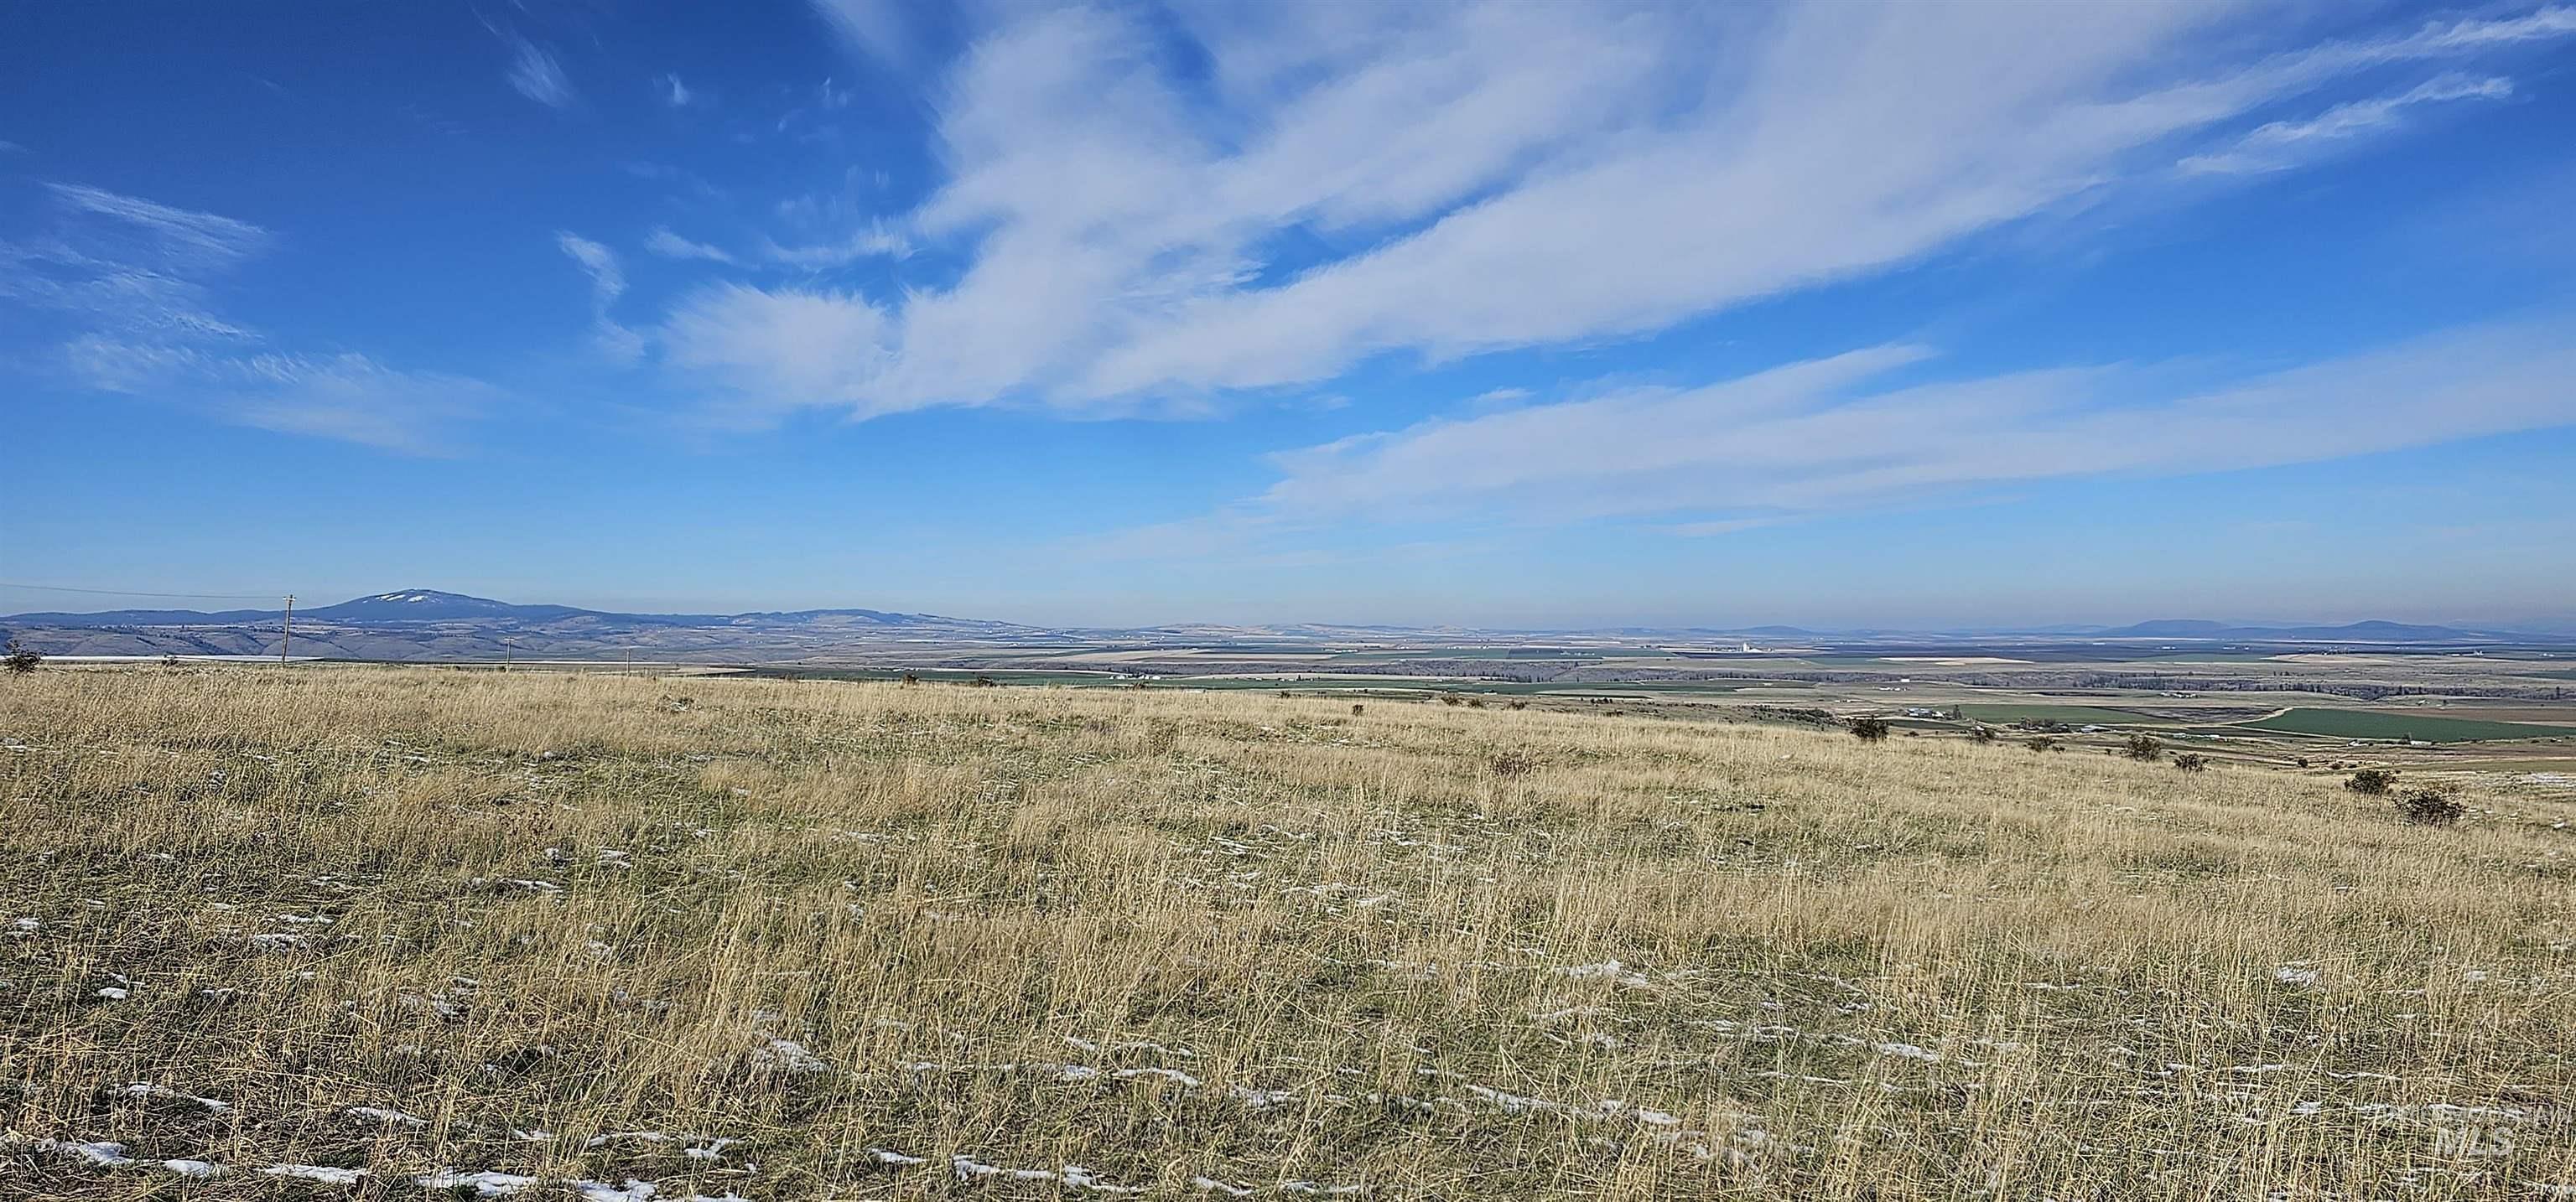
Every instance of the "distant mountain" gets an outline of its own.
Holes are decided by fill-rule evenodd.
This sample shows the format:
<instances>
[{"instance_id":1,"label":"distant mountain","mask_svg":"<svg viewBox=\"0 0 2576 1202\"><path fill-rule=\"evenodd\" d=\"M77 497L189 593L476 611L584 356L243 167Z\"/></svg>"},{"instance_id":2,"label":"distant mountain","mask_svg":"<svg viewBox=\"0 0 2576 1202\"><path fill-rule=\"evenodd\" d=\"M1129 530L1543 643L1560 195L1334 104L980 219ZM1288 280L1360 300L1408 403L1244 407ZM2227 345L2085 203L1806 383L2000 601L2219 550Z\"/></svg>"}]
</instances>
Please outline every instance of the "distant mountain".
<instances>
[{"instance_id":1,"label":"distant mountain","mask_svg":"<svg viewBox=\"0 0 2576 1202\"><path fill-rule=\"evenodd\" d=\"M355 624L475 620L551 621L580 616L617 616L572 607L553 605L521 605L437 590L413 589L362 597L334 605L300 611L298 617L317 622L343 622Z\"/></svg>"},{"instance_id":2,"label":"distant mountain","mask_svg":"<svg viewBox=\"0 0 2576 1202\"><path fill-rule=\"evenodd\" d=\"M827 658L894 644L1047 644L1054 632L1004 623L865 609L831 609L734 614L629 614L558 605L524 605L433 589L403 589L294 612L292 652L311 657L422 662L480 661L504 658L746 660L781 661ZM102 656L275 655L286 642L283 610L120 610L89 613L30 613L0 617L0 631L48 654Z\"/></svg>"}]
</instances>

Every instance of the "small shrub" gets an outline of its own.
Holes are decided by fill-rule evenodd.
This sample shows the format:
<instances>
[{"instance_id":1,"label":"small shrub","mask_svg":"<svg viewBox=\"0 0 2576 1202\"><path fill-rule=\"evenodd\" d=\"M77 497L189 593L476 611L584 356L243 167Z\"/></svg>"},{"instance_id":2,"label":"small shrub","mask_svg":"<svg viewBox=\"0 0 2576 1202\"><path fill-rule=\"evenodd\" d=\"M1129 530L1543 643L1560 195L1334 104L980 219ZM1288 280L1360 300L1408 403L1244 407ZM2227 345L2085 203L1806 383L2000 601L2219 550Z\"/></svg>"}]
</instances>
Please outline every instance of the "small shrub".
<instances>
[{"instance_id":1,"label":"small shrub","mask_svg":"<svg viewBox=\"0 0 2576 1202\"><path fill-rule=\"evenodd\" d=\"M2412 824L2446 826L2456 823L2467 811L2450 786L2431 786L2408 790L2397 799L2396 806L2406 821Z\"/></svg>"},{"instance_id":2,"label":"small shrub","mask_svg":"<svg viewBox=\"0 0 2576 1202\"><path fill-rule=\"evenodd\" d=\"M1479 697L1471 698L1467 701L1468 708L1486 708L1487 704L1486 699Z\"/></svg>"},{"instance_id":3,"label":"small shrub","mask_svg":"<svg viewBox=\"0 0 2576 1202\"><path fill-rule=\"evenodd\" d=\"M2043 735L2030 738L2024 744L2028 749L2034 752L2045 752L2059 749L2059 745L2055 739Z\"/></svg>"},{"instance_id":4,"label":"small shrub","mask_svg":"<svg viewBox=\"0 0 2576 1202\"><path fill-rule=\"evenodd\" d=\"M988 675L978 673L970 683L971 687L982 688L998 687L998 682Z\"/></svg>"},{"instance_id":5,"label":"small shrub","mask_svg":"<svg viewBox=\"0 0 2576 1202\"><path fill-rule=\"evenodd\" d=\"M1876 742L1886 739L1891 732L1891 725L1886 719L1878 717L1864 717L1851 720L1849 724L1850 733L1864 742Z\"/></svg>"},{"instance_id":6,"label":"small shrub","mask_svg":"<svg viewBox=\"0 0 2576 1202\"><path fill-rule=\"evenodd\" d=\"M26 647L13 637L6 645L5 659L0 659L10 673L21 675L32 673L46 658L40 653Z\"/></svg>"},{"instance_id":7,"label":"small shrub","mask_svg":"<svg viewBox=\"0 0 2576 1202\"><path fill-rule=\"evenodd\" d=\"M2370 796L2387 795L2395 785L2397 773L2393 770L2381 768L2364 768L2354 772L2344 785L2347 789Z\"/></svg>"},{"instance_id":8,"label":"small shrub","mask_svg":"<svg viewBox=\"0 0 2576 1202\"><path fill-rule=\"evenodd\" d=\"M2165 752L2165 745L2163 741L2151 735L2140 733L2130 735L2126 743L2125 754L2130 758L2142 761L2152 761L2162 758Z\"/></svg>"},{"instance_id":9,"label":"small shrub","mask_svg":"<svg viewBox=\"0 0 2576 1202\"><path fill-rule=\"evenodd\" d=\"M1277 697L1281 699L1287 699L1291 698L1291 691L1283 689L1277 691Z\"/></svg>"},{"instance_id":10,"label":"small shrub","mask_svg":"<svg viewBox=\"0 0 2576 1202\"><path fill-rule=\"evenodd\" d=\"M1530 703L1525 699L1515 699L1507 702L1507 708L1517 711L1527 709Z\"/></svg>"},{"instance_id":11,"label":"small shrub","mask_svg":"<svg viewBox=\"0 0 2576 1202\"><path fill-rule=\"evenodd\" d=\"M176 670L184 667L184 661L175 654L165 654L159 662L161 667L167 670Z\"/></svg>"},{"instance_id":12,"label":"small shrub","mask_svg":"<svg viewBox=\"0 0 2576 1202\"><path fill-rule=\"evenodd\" d=\"M1441 700L1444 705L1455 707L1463 704L1463 698L1453 693L1443 694Z\"/></svg>"},{"instance_id":13,"label":"small shrub","mask_svg":"<svg viewBox=\"0 0 2576 1202\"><path fill-rule=\"evenodd\" d=\"M1489 761L1489 767L1494 774L1501 777L1510 778L1528 774L1539 766L1537 758L1528 751L1520 749L1505 749L1494 754Z\"/></svg>"},{"instance_id":14,"label":"small shrub","mask_svg":"<svg viewBox=\"0 0 2576 1202\"><path fill-rule=\"evenodd\" d=\"M1365 713L1365 707L1364 703L1353 703L1350 708L1350 711L1353 716L1359 716Z\"/></svg>"},{"instance_id":15,"label":"small shrub","mask_svg":"<svg viewBox=\"0 0 2576 1202\"><path fill-rule=\"evenodd\" d=\"M2297 757L2295 761L2297 768L2306 769L2311 767L2311 760L2307 757Z\"/></svg>"},{"instance_id":16,"label":"small shrub","mask_svg":"<svg viewBox=\"0 0 2576 1202\"><path fill-rule=\"evenodd\" d=\"M911 670L906 670L901 673L900 683L905 686L919 685L920 679L917 673Z\"/></svg>"},{"instance_id":17,"label":"small shrub","mask_svg":"<svg viewBox=\"0 0 2576 1202\"><path fill-rule=\"evenodd\" d=\"M2208 765L2207 757L2198 753L2177 753L2172 760L2174 767L2185 772L2197 772L2204 771Z\"/></svg>"},{"instance_id":18,"label":"small shrub","mask_svg":"<svg viewBox=\"0 0 2576 1202\"><path fill-rule=\"evenodd\" d=\"M1980 723L1974 726L1968 734L1973 743L1981 745L1991 744L1997 741L1997 735L1992 729Z\"/></svg>"}]
</instances>

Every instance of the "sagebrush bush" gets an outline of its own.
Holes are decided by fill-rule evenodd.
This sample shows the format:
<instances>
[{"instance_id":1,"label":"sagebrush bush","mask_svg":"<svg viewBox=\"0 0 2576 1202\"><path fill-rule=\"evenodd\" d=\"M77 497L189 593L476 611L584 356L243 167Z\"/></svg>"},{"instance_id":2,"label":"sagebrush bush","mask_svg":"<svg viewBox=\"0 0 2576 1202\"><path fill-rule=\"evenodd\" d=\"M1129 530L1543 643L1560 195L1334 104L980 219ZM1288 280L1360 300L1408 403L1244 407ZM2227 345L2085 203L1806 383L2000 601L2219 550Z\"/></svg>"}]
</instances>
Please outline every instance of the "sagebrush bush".
<instances>
[{"instance_id":1,"label":"sagebrush bush","mask_svg":"<svg viewBox=\"0 0 2576 1202\"><path fill-rule=\"evenodd\" d=\"M2344 785L2347 789L2367 795L2377 796L2388 794L2395 785L2397 774L2394 769L2374 768L2364 768L2354 772Z\"/></svg>"},{"instance_id":2,"label":"sagebrush bush","mask_svg":"<svg viewBox=\"0 0 2576 1202\"><path fill-rule=\"evenodd\" d=\"M2151 761L2161 758L2165 752L2165 743L2154 736L2138 732L2127 737L2124 753L2130 758L2143 761Z\"/></svg>"},{"instance_id":3,"label":"sagebrush bush","mask_svg":"<svg viewBox=\"0 0 2576 1202\"><path fill-rule=\"evenodd\" d=\"M1495 775L1508 778L1521 776L1533 771L1539 766L1539 759L1527 749L1509 748L1494 753L1489 760L1489 768Z\"/></svg>"},{"instance_id":4,"label":"sagebrush bush","mask_svg":"<svg viewBox=\"0 0 2576 1202\"><path fill-rule=\"evenodd\" d=\"M1892 729L1891 724L1884 718L1872 716L1853 719L1849 724L1849 732L1864 742L1877 742L1889 737Z\"/></svg>"},{"instance_id":5,"label":"sagebrush bush","mask_svg":"<svg viewBox=\"0 0 2576 1202\"><path fill-rule=\"evenodd\" d=\"M2455 823L2466 814L2466 806L2457 798L2453 786L2437 785L2406 790L2396 801L2397 808L2407 822L2423 825L2449 826Z\"/></svg>"},{"instance_id":6,"label":"sagebrush bush","mask_svg":"<svg viewBox=\"0 0 2576 1202\"><path fill-rule=\"evenodd\" d=\"M2173 767L2188 772L2203 772L2208 766L2207 756L2197 753L2178 753L2172 758Z\"/></svg>"}]
</instances>

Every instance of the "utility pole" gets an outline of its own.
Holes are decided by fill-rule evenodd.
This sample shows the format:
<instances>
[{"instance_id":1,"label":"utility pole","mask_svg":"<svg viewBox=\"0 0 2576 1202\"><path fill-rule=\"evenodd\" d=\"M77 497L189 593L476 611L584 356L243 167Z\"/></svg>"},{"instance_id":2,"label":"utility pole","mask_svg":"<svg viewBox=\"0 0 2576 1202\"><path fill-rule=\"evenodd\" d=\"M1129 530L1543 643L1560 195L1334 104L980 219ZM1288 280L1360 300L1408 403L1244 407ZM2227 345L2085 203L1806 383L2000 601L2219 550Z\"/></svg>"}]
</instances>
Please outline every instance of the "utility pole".
<instances>
[{"instance_id":1,"label":"utility pole","mask_svg":"<svg viewBox=\"0 0 2576 1202\"><path fill-rule=\"evenodd\" d=\"M285 608L279 661L282 666L288 661L288 654L291 647L292 607L296 599L292 594L284 596Z\"/></svg>"}]
</instances>

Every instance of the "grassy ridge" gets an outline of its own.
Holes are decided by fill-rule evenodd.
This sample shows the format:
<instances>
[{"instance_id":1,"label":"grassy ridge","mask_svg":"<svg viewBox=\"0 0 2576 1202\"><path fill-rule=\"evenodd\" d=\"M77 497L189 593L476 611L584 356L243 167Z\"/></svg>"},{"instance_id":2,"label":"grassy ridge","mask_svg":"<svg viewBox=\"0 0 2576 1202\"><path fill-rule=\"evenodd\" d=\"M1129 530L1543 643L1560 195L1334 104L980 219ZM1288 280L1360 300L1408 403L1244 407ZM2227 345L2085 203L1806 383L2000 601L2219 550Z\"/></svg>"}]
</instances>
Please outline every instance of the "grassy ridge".
<instances>
[{"instance_id":1,"label":"grassy ridge","mask_svg":"<svg viewBox=\"0 0 2576 1202\"><path fill-rule=\"evenodd\" d=\"M2576 972L2563 805L2498 804L2456 830L2412 829L2327 780L2223 768L2197 774L2098 756L1713 724L1209 693L329 670L45 671L0 688L0 1127L0 1195L73 1197L418 1195L417 1181L657 1182L659 1198L1174 1196L1585 1197L2494 1197L2576 1179L2564 1101L2576 1093ZM281 1164L364 1171L349 1188L267 1176ZM159 1161L205 1161L231 1173L194 1186Z\"/></svg>"}]
</instances>

